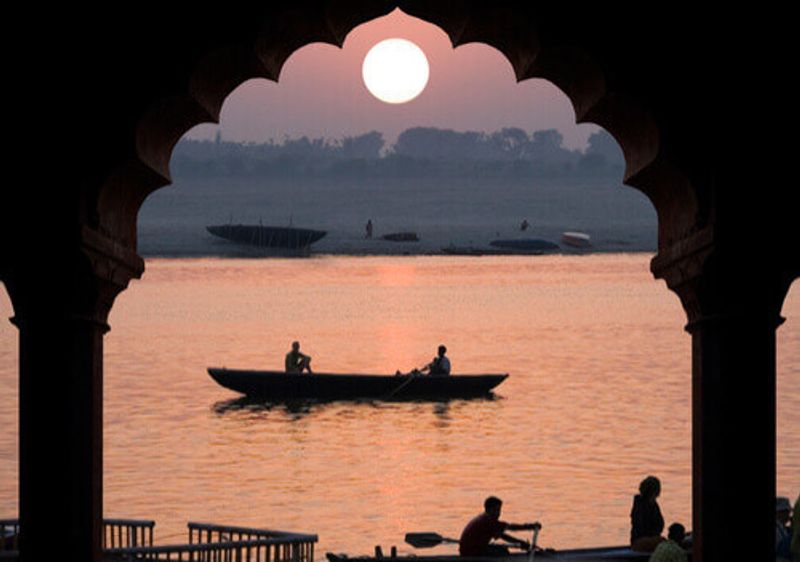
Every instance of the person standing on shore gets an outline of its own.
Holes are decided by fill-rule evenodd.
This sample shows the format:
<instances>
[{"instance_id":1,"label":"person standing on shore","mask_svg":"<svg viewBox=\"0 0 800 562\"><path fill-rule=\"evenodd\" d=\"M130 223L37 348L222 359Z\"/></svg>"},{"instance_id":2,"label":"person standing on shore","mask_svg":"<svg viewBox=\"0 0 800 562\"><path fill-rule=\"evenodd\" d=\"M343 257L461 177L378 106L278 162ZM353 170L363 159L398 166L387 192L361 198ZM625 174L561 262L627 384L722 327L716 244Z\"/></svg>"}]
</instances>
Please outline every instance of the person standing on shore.
<instances>
[{"instance_id":1,"label":"person standing on shore","mask_svg":"<svg viewBox=\"0 0 800 562\"><path fill-rule=\"evenodd\" d=\"M369 219L366 225L365 230L366 228L366 233L365 238L367 239L371 239L373 235L373 225L371 219Z\"/></svg>"}]
</instances>

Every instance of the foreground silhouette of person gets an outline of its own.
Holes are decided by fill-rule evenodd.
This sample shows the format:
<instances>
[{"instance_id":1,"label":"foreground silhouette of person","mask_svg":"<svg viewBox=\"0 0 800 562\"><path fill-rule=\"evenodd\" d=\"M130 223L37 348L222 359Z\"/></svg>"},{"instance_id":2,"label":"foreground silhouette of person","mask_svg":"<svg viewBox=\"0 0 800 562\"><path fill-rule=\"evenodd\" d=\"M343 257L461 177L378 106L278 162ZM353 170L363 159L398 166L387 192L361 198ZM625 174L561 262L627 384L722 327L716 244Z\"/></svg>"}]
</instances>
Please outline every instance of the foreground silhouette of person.
<instances>
[{"instance_id":1,"label":"foreground silhouette of person","mask_svg":"<svg viewBox=\"0 0 800 562\"><path fill-rule=\"evenodd\" d=\"M798 497L794 505L792 521L793 535L790 550L793 562L800 562L800 494Z\"/></svg>"},{"instance_id":2,"label":"foreground silhouette of person","mask_svg":"<svg viewBox=\"0 0 800 562\"><path fill-rule=\"evenodd\" d=\"M300 345L298 341L294 341L292 344L292 350L285 356L285 373L302 374L304 370L307 370L309 374L314 374L310 366L311 357L300 352Z\"/></svg>"},{"instance_id":3,"label":"foreground silhouette of person","mask_svg":"<svg viewBox=\"0 0 800 562\"><path fill-rule=\"evenodd\" d=\"M656 500L660 494L661 488L659 479L653 476L648 476L640 484L639 489L640 493L634 496L632 509L630 514L631 520L631 548L636 551L643 552L653 552L660 542L664 540L661 534L664 528L664 520Z\"/></svg>"},{"instance_id":4,"label":"foreground silhouette of person","mask_svg":"<svg viewBox=\"0 0 800 562\"><path fill-rule=\"evenodd\" d=\"M447 349L444 345L440 345L438 348L437 356L428 364L422 368L419 372L423 373L427 371L430 375L437 376L446 376L450 374L451 370L451 365L449 360L446 356Z\"/></svg>"},{"instance_id":5,"label":"foreground silhouette of person","mask_svg":"<svg viewBox=\"0 0 800 562\"><path fill-rule=\"evenodd\" d=\"M371 239L373 235L373 224L370 218L367 223L365 228L366 232L365 237L367 239Z\"/></svg>"},{"instance_id":6,"label":"foreground silhouette of person","mask_svg":"<svg viewBox=\"0 0 800 562\"><path fill-rule=\"evenodd\" d=\"M682 545L686 536L685 527L679 523L674 523L669 527L667 540L660 542L649 559L649 562L687 562L687 555Z\"/></svg>"},{"instance_id":7,"label":"foreground silhouette of person","mask_svg":"<svg viewBox=\"0 0 800 562\"><path fill-rule=\"evenodd\" d=\"M493 539L500 538L510 543L514 543L525 549L531 548L528 542L506 534L506 530L530 530L541 529L540 522L521 524L508 523L499 520L502 508L502 502L498 497L490 496L484 502L484 512L475 517L467 524L462 533L459 542L459 552L461 556L501 556L508 555L508 548L500 544L490 544Z\"/></svg>"},{"instance_id":8,"label":"foreground silhouette of person","mask_svg":"<svg viewBox=\"0 0 800 562\"><path fill-rule=\"evenodd\" d=\"M784 497L776 497L776 530L775 541L776 555L779 560L788 560L792 556L790 549L792 538L792 529L790 525L792 508L788 498Z\"/></svg>"}]
</instances>

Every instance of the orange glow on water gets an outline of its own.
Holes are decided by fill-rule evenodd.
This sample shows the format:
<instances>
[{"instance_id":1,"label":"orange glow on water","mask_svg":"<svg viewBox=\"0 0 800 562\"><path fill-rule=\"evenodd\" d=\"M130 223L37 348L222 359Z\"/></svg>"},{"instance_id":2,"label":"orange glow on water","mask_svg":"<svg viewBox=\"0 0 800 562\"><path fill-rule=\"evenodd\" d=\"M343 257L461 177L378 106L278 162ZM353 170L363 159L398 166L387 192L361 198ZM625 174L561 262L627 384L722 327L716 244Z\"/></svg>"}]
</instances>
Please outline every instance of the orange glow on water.
<instances>
[{"instance_id":1,"label":"orange glow on water","mask_svg":"<svg viewBox=\"0 0 800 562\"><path fill-rule=\"evenodd\" d=\"M410 551L401 541L407 531L433 531L456 537L489 493L506 499L503 517L510 521L542 520L541 544L557 547L625 543L631 497L642 476L656 473L662 480L661 506L667 521L691 521L690 342L679 300L651 278L646 255L520 258L392 257L291 260L151 260L144 278L120 296L110 316L112 330L106 338L104 455L106 517L156 518L157 537L184 536L187 519L319 533L318 557L329 551L365 554L377 543ZM443 403L337 403L296 407L243 405L206 375L207 365L278 369L292 339L299 339L319 371L392 372L429 362L439 342L447 344L455 372L511 372L494 399ZM778 487L785 496L800 487L800 376L800 293L793 291L784 306L785 323L778 332ZM16 331L7 324L0 337L0 470L0 514L16 515L17 448ZM8 298L0 299L0 315L11 316Z\"/></svg>"}]
</instances>

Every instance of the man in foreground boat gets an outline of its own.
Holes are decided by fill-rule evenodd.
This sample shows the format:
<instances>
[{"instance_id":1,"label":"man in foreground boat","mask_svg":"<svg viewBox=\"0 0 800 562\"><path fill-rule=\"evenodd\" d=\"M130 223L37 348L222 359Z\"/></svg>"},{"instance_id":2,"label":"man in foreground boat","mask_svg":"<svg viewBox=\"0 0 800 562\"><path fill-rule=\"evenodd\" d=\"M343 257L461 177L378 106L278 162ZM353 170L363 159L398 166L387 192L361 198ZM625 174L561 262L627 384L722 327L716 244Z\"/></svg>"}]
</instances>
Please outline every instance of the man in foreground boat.
<instances>
[{"instance_id":1,"label":"man in foreground boat","mask_svg":"<svg viewBox=\"0 0 800 562\"><path fill-rule=\"evenodd\" d=\"M530 549L528 542L506 534L506 530L532 530L541 529L540 522L521 524L508 523L499 520L503 502L498 497L490 496L484 501L484 512L472 519L463 530L459 543L459 552L461 556L504 556L509 554L506 546L498 544L490 544L492 539L501 538L507 542L519 545L522 549Z\"/></svg>"},{"instance_id":2,"label":"man in foreground boat","mask_svg":"<svg viewBox=\"0 0 800 562\"><path fill-rule=\"evenodd\" d=\"M294 341L292 344L292 350L286 355L285 362L285 369L286 373L298 374L302 374L304 370L307 370L309 374L314 374L310 366L311 357L300 352L300 345L298 341Z\"/></svg>"},{"instance_id":3,"label":"man in foreground boat","mask_svg":"<svg viewBox=\"0 0 800 562\"><path fill-rule=\"evenodd\" d=\"M450 359L445 356L447 350L444 345L439 345L437 356L431 362L419 371L423 373L427 371L431 376L445 376L450 375L451 369Z\"/></svg>"}]
</instances>

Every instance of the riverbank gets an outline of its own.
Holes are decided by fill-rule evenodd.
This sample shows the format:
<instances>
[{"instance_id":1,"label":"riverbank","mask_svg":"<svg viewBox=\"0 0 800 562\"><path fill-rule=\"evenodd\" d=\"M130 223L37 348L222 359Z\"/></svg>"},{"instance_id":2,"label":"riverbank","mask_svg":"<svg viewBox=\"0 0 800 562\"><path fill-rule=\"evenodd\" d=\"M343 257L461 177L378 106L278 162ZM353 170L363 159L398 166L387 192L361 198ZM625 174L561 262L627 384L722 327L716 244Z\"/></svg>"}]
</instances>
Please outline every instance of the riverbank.
<instances>
[{"instance_id":1,"label":"riverbank","mask_svg":"<svg viewBox=\"0 0 800 562\"><path fill-rule=\"evenodd\" d=\"M555 180L501 183L487 183L484 179L450 184L434 178L425 180L412 179L376 182L369 185L335 179L293 185L285 181L257 182L253 180L184 180L153 194L143 205L138 222L138 252L144 256L181 257L223 256L236 257L247 253L227 242L214 237L206 230L207 226L225 224L288 226L326 231L327 235L312 246L313 253L339 255L436 255L449 246L485 247L493 240L501 238L537 238L559 243L565 231L585 232L591 236L593 252L654 252L657 245L657 219L653 207L643 194L614 182L600 179L568 184ZM415 232L419 242L394 242L383 240L382 236L399 232ZM373 224L373 239L365 239L368 220ZM524 232L520 228L524 220L529 226Z\"/></svg>"},{"instance_id":2,"label":"riverbank","mask_svg":"<svg viewBox=\"0 0 800 562\"><path fill-rule=\"evenodd\" d=\"M543 233L527 234L519 232L496 232L482 235L475 229L462 229L448 232L414 231L419 240L398 242L383 239L379 234L368 240L362 235L338 231L329 232L323 239L299 254L303 257L316 256L378 256L427 255L537 255L523 252L507 251L490 245L491 241L499 238L516 240L534 238L554 243L559 247L541 253L571 255L633 253L655 253L656 247L649 239L649 233L629 232L622 234L610 232L593 233L590 246L580 249L561 242L562 232L547 228ZM223 258L258 257L293 257L282 250L258 248L217 238L208 233L194 229L183 231L164 229L144 229L140 234L139 252L143 257L186 258L218 257Z\"/></svg>"}]
</instances>

